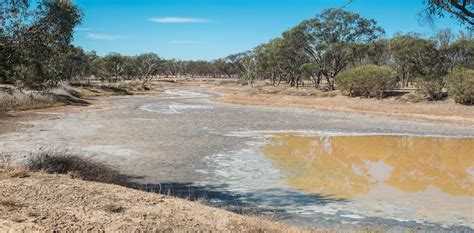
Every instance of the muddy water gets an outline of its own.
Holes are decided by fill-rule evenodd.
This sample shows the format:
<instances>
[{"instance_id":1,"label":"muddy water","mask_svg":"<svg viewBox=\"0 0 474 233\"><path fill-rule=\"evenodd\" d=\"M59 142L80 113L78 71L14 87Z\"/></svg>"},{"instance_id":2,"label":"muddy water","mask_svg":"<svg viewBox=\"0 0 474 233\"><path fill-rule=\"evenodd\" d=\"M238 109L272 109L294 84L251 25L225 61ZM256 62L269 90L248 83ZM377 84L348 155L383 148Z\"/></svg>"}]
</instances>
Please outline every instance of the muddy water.
<instances>
[{"instance_id":1,"label":"muddy water","mask_svg":"<svg viewBox=\"0 0 474 233\"><path fill-rule=\"evenodd\" d=\"M326 137L306 136L291 134L273 135L270 143L264 146L263 153L270 158L273 166L282 172L284 178L290 186L308 193L314 193L331 198L341 198L366 202L373 200L389 202L394 205L410 207L416 210L420 214L435 219L449 221L449 218L458 216L473 221L474 171L474 140L465 138L448 138L393 136L344 136Z\"/></svg>"},{"instance_id":2,"label":"muddy water","mask_svg":"<svg viewBox=\"0 0 474 233\"><path fill-rule=\"evenodd\" d=\"M275 133L261 132L251 137L249 148L229 155L223 154L208 158L215 179L209 182L222 182L232 193L240 193L243 199L261 208L276 209L280 208L301 224L300 216L310 222L321 218L353 223L370 222L370 226L388 222L395 225L404 223L427 224L450 228L460 226L471 230L474 226L474 138L460 138L388 135L345 135L288 133L282 132Z\"/></svg>"}]
</instances>

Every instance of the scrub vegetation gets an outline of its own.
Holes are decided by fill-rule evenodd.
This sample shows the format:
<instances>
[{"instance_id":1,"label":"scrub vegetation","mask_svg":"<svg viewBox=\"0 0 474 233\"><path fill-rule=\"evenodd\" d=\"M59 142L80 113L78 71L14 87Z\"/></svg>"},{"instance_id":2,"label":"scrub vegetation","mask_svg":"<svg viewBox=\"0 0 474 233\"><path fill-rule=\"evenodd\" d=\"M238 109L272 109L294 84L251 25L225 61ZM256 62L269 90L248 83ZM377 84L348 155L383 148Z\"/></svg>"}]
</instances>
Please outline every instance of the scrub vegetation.
<instances>
[{"instance_id":1,"label":"scrub vegetation","mask_svg":"<svg viewBox=\"0 0 474 233\"><path fill-rule=\"evenodd\" d=\"M78 86L86 86L92 83L108 83L138 82L141 90L150 90L149 83L155 78L174 78L183 77L191 79L198 77L240 79L252 87L256 80L264 80L275 86L283 84L297 88L310 85L325 92L339 89L349 96L355 96L384 98L394 91L407 89L414 90L426 100L442 100L448 95L461 104L473 104L471 79L474 66L474 42L470 12L473 3L455 4L442 1L426 1L426 14L428 18L450 16L467 25L466 30L458 33L445 29L430 38L414 33L396 35L391 38L384 37L384 30L372 19L367 19L358 14L341 9L328 9L284 32L278 37L251 50L211 61L193 61L167 60L154 53L147 53L135 56L128 56L112 53L102 57L71 44L74 29L81 21L83 16L77 5L65 0L42 0L35 5L23 0L10 0L3 3L2 8L0 34L0 85L8 85L20 90L22 96L0 89L1 111L26 109L22 106L56 106L59 99L47 90L69 83ZM127 90L119 93L127 94Z\"/></svg>"}]
</instances>

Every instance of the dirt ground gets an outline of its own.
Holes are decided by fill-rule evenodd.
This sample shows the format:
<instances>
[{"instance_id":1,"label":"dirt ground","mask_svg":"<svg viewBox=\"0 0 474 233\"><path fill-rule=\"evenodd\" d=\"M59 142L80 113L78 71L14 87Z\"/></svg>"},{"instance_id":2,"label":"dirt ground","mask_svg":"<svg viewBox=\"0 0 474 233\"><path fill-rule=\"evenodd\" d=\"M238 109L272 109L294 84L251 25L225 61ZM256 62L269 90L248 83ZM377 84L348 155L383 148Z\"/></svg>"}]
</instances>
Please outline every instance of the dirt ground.
<instances>
[{"instance_id":1,"label":"dirt ground","mask_svg":"<svg viewBox=\"0 0 474 233\"><path fill-rule=\"evenodd\" d=\"M240 132L321 130L331 132L430 135L469 137L473 135L474 107L455 104L451 101L408 103L398 99L381 100L348 98L336 93L323 93L313 88L300 88L261 86L249 88L233 80L178 79L174 80L157 80L152 83L156 91L130 96L86 97L91 106L67 106L8 114L0 118L0 152L14 154L19 161L39 148L66 149L82 156L90 156L117 167L126 174L141 178L138 182L146 184L158 184L170 183L187 191L197 185L205 185L201 192L208 194L209 200L231 197L230 202L235 202L235 194L219 184L207 184L207 156L227 154L247 148L252 139L245 136L238 136ZM251 231L255 225L269 231L289 229L260 224L260 219L252 220L220 210L181 200L109 185L89 183L60 176L35 174L31 177L23 179L0 178L0 201L6 205L0 205L0 232L4 229L20 230L89 229L120 230L124 231L160 229L187 230L227 230L236 229L243 224ZM349 225L347 229L358 224L369 229L375 225L385 229L411 229L413 225L397 228L403 223L381 220L369 220L355 224L344 218L333 218L328 221L325 216L307 220L294 216L284 222L314 229L332 229L343 224ZM262 198L265 206L281 206L280 198L266 198L252 188L244 192L252 197Z\"/></svg>"},{"instance_id":2,"label":"dirt ground","mask_svg":"<svg viewBox=\"0 0 474 233\"><path fill-rule=\"evenodd\" d=\"M215 92L225 94L225 96L215 100L224 103L251 105L310 108L328 111L337 111L380 115L397 118L415 120L426 120L438 122L469 124L474 124L474 106L468 106L457 104L451 99L440 101L422 101L414 103L402 98L391 98L380 100L376 99L354 98L349 98L337 92L324 93L312 87L301 88L297 90L293 87L263 85L252 88L236 85L230 85L226 86L218 86L210 89Z\"/></svg>"},{"instance_id":3,"label":"dirt ground","mask_svg":"<svg viewBox=\"0 0 474 233\"><path fill-rule=\"evenodd\" d=\"M119 231L123 232L146 231L257 231L284 232L296 232L301 230L256 217L238 215L222 210L205 206L201 204L171 197L129 189L113 185L83 181L71 178L65 175L51 175L39 173L34 173L25 178L11 178L0 171L0 231L22 232L41 231Z\"/></svg>"}]
</instances>

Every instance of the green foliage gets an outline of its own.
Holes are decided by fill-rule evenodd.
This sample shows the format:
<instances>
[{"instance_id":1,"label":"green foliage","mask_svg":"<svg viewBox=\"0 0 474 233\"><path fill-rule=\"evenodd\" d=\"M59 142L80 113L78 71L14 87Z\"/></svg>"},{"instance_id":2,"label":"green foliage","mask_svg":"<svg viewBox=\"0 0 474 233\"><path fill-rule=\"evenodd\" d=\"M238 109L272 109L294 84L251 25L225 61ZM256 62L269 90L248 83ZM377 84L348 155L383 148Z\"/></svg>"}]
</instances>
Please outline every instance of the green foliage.
<instances>
[{"instance_id":1,"label":"green foliage","mask_svg":"<svg viewBox=\"0 0 474 233\"><path fill-rule=\"evenodd\" d=\"M336 78L336 84L338 88L345 92L350 96L354 96L375 97L382 98L385 91L395 88L397 85L398 80L393 71L389 67L385 67L373 65L364 65L343 72L339 74Z\"/></svg>"},{"instance_id":2,"label":"green foliage","mask_svg":"<svg viewBox=\"0 0 474 233\"><path fill-rule=\"evenodd\" d=\"M459 21L460 23L469 25L471 28L474 27L474 2L471 0L457 0L453 1L441 0L424 0L427 5L426 13L427 13L428 20L432 21L434 17L442 18L446 15Z\"/></svg>"},{"instance_id":3,"label":"green foliage","mask_svg":"<svg viewBox=\"0 0 474 233\"><path fill-rule=\"evenodd\" d=\"M51 85L55 85L64 78L64 71L57 61L62 61L69 49L73 34L73 28L80 23L82 17L80 12L75 5L63 1L55 0L43 0L38 2L36 8L31 7L27 1L6 1L4 19L0 33L2 42L0 50L2 58L6 56L7 60L1 68L0 74L1 79L8 81L14 77L16 82L20 82L25 86L36 89L41 89Z\"/></svg>"},{"instance_id":4,"label":"green foliage","mask_svg":"<svg viewBox=\"0 0 474 233\"><path fill-rule=\"evenodd\" d=\"M378 26L375 20L366 19L357 14L346 11L342 9L327 9L312 19L306 20L296 28L301 28L305 33L304 39L306 42L305 48L314 63L318 65L320 70L320 74L326 77L330 89L334 89L334 77L347 67L357 53L357 44L373 41L384 34L384 30Z\"/></svg>"},{"instance_id":5,"label":"green foliage","mask_svg":"<svg viewBox=\"0 0 474 233\"><path fill-rule=\"evenodd\" d=\"M447 75L446 80L446 85L449 95L453 96L453 97L457 103L468 104L474 104L474 69L457 69Z\"/></svg>"}]
</instances>

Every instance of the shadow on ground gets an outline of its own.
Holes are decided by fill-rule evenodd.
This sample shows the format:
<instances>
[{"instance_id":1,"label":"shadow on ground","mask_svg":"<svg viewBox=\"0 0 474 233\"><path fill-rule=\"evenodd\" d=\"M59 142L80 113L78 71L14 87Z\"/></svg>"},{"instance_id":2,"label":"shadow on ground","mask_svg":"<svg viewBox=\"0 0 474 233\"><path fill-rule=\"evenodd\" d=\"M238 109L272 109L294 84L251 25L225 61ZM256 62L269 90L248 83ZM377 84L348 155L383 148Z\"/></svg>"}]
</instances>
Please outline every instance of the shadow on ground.
<instances>
[{"instance_id":1,"label":"shadow on ground","mask_svg":"<svg viewBox=\"0 0 474 233\"><path fill-rule=\"evenodd\" d=\"M309 195L295 191L282 189L262 189L257 192L247 192L239 194L227 191L227 185L198 185L191 183L166 183L152 184L130 183L128 187L139 190L167 195L194 201L202 201L206 204L215 207L223 208L241 214L245 212L261 213L266 212L284 212L289 207L311 205L324 205L336 202L347 202L348 200L317 194Z\"/></svg>"}]
</instances>

